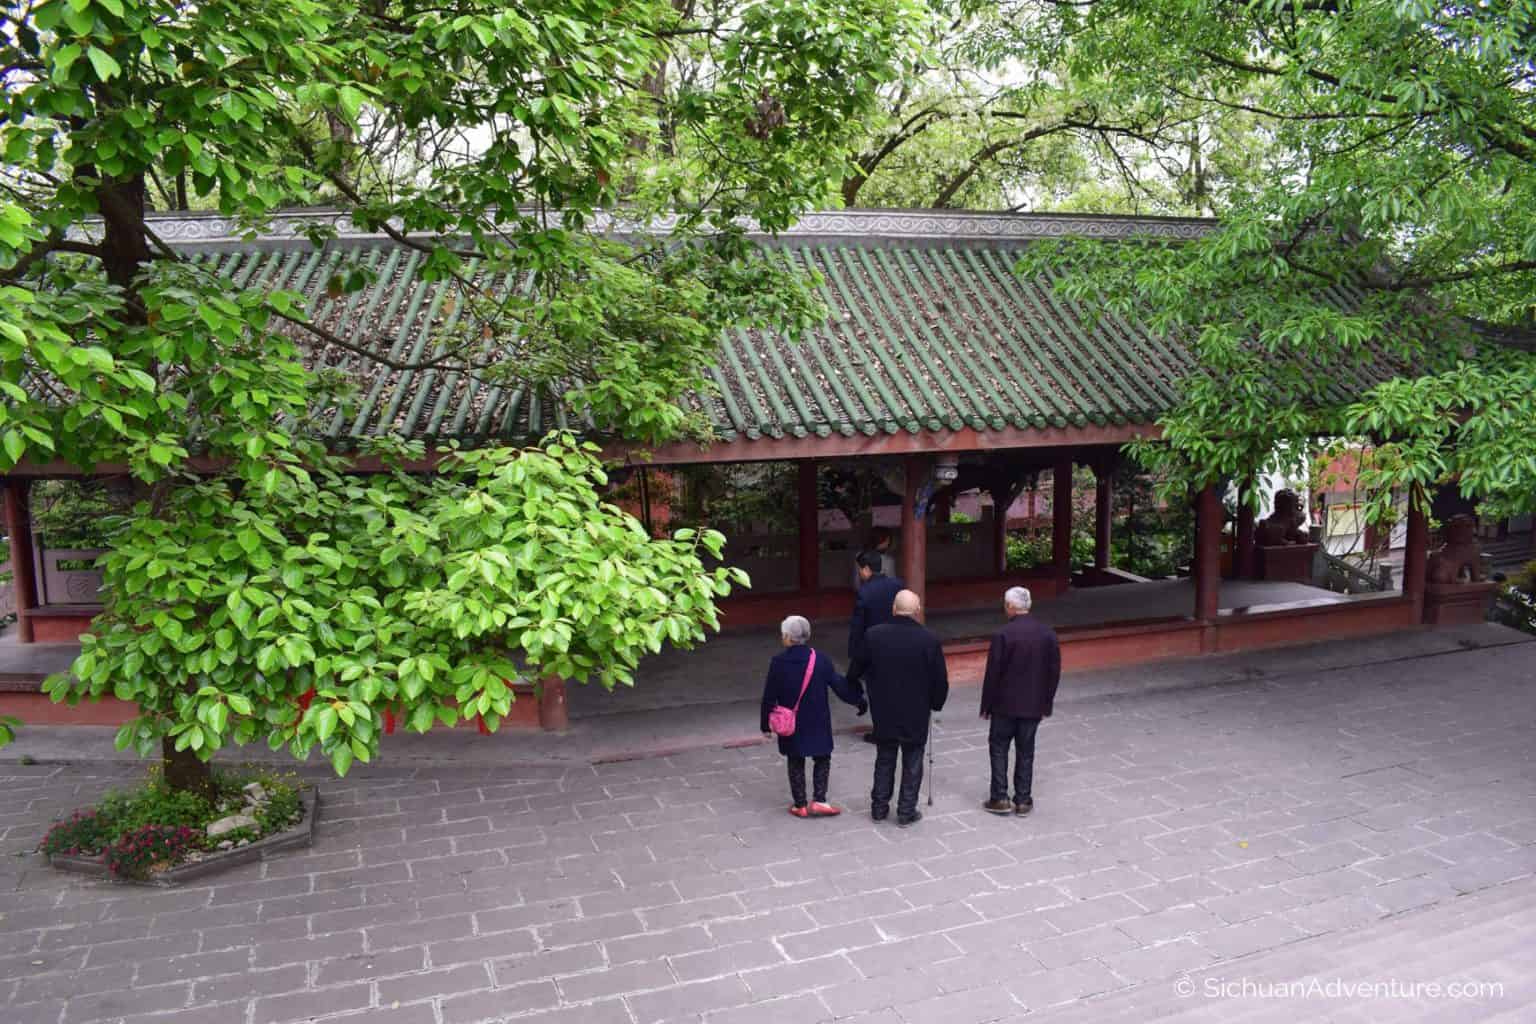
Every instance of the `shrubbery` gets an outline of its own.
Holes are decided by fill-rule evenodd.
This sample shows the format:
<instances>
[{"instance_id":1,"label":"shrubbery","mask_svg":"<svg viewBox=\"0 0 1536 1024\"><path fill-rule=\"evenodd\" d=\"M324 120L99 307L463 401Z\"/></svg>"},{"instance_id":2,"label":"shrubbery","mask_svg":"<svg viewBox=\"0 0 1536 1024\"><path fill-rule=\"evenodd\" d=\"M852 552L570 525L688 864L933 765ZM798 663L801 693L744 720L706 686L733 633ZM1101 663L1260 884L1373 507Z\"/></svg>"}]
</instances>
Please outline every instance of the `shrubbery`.
<instances>
[{"instance_id":1,"label":"shrubbery","mask_svg":"<svg viewBox=\"0 0 1536 1024\"><path fill-rule=\"evenodd\" d=\"M115 843L105 851L104 862L111 873L116 877L146 879L155 869L173 866L183 860L188 853L200 848L203 837L200 832L186 826L146 825L122 834Z\"/></svg>"},{"instance_id":2,"label":"shrubbery","mask_svg":"<svg viewBox=\"0 0 1536 1024\"><path fill-rule=\"evenodd\" d=\"M251 841L287 830L300 822L303 812L297 781L268 772L235 771L214 773L212 797L170 789L157 770L152 770L145 784L129 791L108 792L94 807L77 811L51 828L38 847L44 855L99 856L116 877L141 879L158 869L174 866L193 854L218 848L221 844ZM257 827L236 829L211 839L204 830L215 821L243 811L255 819ZM260 784L264 798L253 807L245 797L244 788L254 782Z\"/></svg>"}]
</instances>

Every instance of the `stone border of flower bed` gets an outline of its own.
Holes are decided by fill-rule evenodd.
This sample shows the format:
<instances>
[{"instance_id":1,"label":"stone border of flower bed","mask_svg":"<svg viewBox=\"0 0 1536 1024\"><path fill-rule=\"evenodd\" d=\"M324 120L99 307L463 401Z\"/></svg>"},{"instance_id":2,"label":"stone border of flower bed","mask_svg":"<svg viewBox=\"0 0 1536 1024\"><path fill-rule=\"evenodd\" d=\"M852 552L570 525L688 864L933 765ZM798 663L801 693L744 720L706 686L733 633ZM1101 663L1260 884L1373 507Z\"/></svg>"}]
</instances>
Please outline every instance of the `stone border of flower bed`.
<instances>
[{"instance_id":1,"label":"stone border of flower bed","mask_svg":"<svg viewBox=\"0 0 1536 1024\"><path fill-rule=\"evenodd\" d=\"M58 870L108 879L115 882L156 887L172 887L238 866L267 858L271 854L313 846L315 820L320 803L317 789L311 785L299 788L299 797L304 813L299 824L283 832L258 839L244 846L207 852L200 860L181 864L145 879L117 878L112 877L100 856L94 858L63 854L48 856L49 864Z\"/></svg>"}]
</instances>

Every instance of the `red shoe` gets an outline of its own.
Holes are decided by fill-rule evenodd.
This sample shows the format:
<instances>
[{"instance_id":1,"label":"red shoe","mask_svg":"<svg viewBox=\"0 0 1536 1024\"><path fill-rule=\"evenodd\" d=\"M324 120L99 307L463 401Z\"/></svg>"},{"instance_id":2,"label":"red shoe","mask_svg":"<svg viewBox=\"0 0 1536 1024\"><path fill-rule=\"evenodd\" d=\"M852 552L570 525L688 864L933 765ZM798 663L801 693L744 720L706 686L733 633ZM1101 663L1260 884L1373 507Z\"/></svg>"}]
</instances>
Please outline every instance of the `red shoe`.
<instances>
[{"instance_id":1,"label":"red shoe","mask_svg":"<svg viewBox=\"0 0 1536 1024\"><path fill-rule=\"evenodd\" d=\"M810 811L807 807L801 806L790 806L789 813L793 816L804 819L810 817Z\"/></svg>"},{"instance_id":2,"label":"red shoe","mask_svg":"<svg viewBox=\"0 0 1536 1024\"><path fill-rule=\"evenodd\" d=\"M842 813L841 808L835 806L824 802L814 802L809 806L810 813L814 816L835 816Z\"/></svg>"}]
</instances>

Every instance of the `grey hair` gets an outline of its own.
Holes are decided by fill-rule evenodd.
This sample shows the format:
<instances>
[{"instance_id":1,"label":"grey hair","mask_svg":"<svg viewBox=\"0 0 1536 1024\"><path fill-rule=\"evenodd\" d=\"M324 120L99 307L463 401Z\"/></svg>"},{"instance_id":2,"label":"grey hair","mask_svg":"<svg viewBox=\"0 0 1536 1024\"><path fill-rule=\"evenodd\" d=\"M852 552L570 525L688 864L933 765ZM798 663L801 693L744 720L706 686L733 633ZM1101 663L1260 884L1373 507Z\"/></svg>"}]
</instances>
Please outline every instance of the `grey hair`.
<instances>
[{"instance_id":1,"label":"grey hair","mask_svg":"<svg viewBox=\"0 0 1536 1024\"><path fill-rule=\"evenodd\" d=\"M1032 606L1032 595L1027 588L1020 586L1010 587L1005 593L1004 598L1006 606L1021 612L1028 612Z\"/></svg>"},{"instance_id":2,"label":"grey hair","mask_svg":"<svg viewBox=\"0 0 1536 1024\"><path fill-rule=\"evenodd\" d=\"M807 643L811 634L811 627L809 622L805 617L798 615L792 615L785 618L781 623L781 636L795 645L803 645Z\"/></svg>"}]
</instances>

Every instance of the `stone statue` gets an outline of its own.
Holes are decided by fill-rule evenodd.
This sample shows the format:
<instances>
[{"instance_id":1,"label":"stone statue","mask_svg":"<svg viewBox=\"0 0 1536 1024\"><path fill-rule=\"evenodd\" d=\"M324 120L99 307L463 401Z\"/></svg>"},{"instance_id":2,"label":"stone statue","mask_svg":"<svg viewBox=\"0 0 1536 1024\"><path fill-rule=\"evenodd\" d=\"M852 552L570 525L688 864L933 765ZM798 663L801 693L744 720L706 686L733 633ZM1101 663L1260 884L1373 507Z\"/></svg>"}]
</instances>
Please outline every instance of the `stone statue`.
<instances>
[{"instance_id":1,"label":"stone statue","mask_svg":"<svg viewBox=\"0 0 1536 1024\"><path fill-rule=\"evenodd\" d=\"M1296 492L1283 488L1274 495L1274 511L1257 525L1255 536L1257 545L1269 547L1309 543L1309 538L1304 528L1305 516L1302 511L1300 498Z\"/></svg>"},{"instance_id":2,"label":"stone statue","mask_svg":"<svg viewBox=\"0 0 1536 1024\"><path fill-rule=\"evenodd\" d=\"M1442 532L1446 543L1429 555L1426 574L1429 582L1443 584L1485 582L1485 575L1481 560L1481 550L1476 539L1476 521L1473 516L1461 514L1452 517L1446 522Z\"/></svg>"}]
</instances>

